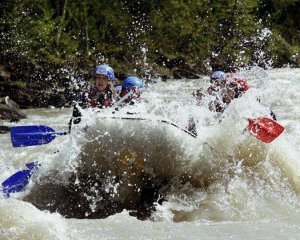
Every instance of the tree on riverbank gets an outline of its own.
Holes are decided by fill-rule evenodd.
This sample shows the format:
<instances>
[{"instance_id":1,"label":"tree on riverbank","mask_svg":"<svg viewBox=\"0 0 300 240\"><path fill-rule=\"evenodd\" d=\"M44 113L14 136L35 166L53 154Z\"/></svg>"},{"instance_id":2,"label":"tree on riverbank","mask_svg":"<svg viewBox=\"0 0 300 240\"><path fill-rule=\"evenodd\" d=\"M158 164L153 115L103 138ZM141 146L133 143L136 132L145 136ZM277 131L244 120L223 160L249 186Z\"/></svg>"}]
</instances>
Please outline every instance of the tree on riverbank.
<instances>
[{"instance_id":1,"label":"tree on riverbank","mask_svg":"<svg viewBox=\"0 0 300 240\"><path fill-rule=\"evenodd\" d=\"M167 72L160 64L167 65L168 61L156 61L163 56L168 59L179 58L190 63L196 71L207 71L211 67L225 66L234 68L256 64L263 66L270 64L277 67L287 64L300 65L299 49L300 43L300 19L297 15L300 10L300 1L288 0L284 1L274 0L261 1L253 0L247 0L243 1L233 0L220 1L216 0L189 1L175 0L141 0L137 1L121 0L85 0L81 1L59 0L3 0L0 5L0 41L0 65L7 71L12 73L13 79L30 82L47 82L52 83L53 79L64 79L68 72L73 71L88 73L95 63L108 62L118 71L133 73L135 69L139 74L151 69L158 71Z\"/></svg>"}]
</instances>

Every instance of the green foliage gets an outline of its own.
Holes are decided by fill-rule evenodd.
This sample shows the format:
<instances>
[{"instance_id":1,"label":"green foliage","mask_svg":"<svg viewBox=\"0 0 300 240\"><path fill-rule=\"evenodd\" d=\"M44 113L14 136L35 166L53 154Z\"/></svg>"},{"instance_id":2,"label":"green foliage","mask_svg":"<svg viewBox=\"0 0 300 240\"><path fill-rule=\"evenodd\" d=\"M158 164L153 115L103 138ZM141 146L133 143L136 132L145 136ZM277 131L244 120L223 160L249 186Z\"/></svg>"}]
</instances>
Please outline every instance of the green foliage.
<instances>
[{"instance_id":1,"label":"green foliage","mask_svg":"<svg viewBox=\"0 0 300 240\"><path fill-rule=\"evenodd\" d=\"M172 58L181 56L202 67L207 61L213 66L227 65L233 68L255 64L265 64L272 61L276 67L287 63L298 64L297 54L300 44L300 19L298 15L300 10L300 2L295 0L268 0L264 1L250 0L204 0L200 1L188 0L141 0L137 1L123 0L84 0L80 1L62 0L2 0L0 7L0 52L0 64L5 65L7 69L17 74L20 80L45 79L49 74L61 78L61 68L70 67L75 70L88 72L93 65L103 62L107 62L111 64L118 70L129 72L127 68L140 70L151 67L147 63L153 64L158 55L162 54ZM273 34L264 36L269 28Z\"/></svg>"}]
</instances>

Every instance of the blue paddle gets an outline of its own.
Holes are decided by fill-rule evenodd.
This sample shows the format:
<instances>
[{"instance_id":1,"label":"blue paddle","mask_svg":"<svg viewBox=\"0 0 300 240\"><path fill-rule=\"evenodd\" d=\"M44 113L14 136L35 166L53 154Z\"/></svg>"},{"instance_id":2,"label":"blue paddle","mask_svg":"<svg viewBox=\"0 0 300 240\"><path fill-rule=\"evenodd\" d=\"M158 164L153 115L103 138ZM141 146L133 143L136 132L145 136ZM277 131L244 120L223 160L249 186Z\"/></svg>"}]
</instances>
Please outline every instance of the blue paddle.
<instances>
[{"instance_id":1,"label":"blue paddle","mask_svg":"<svg viewBox=\"0 0 300 240\"><path fill-rule=\"evenodd\" d=\"M47 126L42 125L39 125L35 126L21 126L11 127L11 140L13 147L23 147L40 145L50 143L54 138L55 140L55 135L65 135L68 133L64 132L55 132L55 130Z\"/></svg>"},{"instance_id":2,"label":"blue paddle","mask_svg":"<svg viewBox=\"0 0 300 240\"><path fill-rule=\"evenodd\" d=\"M30 177L31 177L34 172L40 165L36 162L29 162L31 163L27 163L26 165L29 169L19 171L10 176L9 178L2 182L2 191L8 198L9 196L9 194L15 192L19 192L21 191L28 185Z\"/></svg>"}]
</instances>

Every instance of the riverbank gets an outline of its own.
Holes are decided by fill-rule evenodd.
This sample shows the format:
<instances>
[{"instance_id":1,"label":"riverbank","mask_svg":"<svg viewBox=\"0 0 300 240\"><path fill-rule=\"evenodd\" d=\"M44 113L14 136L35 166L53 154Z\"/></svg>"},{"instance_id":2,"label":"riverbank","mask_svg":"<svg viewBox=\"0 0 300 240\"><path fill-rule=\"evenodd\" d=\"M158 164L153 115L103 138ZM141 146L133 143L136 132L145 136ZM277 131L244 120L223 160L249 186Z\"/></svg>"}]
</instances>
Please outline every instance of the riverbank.
<instances>
[{"instance_id":1,"label":"riverbank","mask_svg":"<svg viewBox=\"0 0 300 240\"><path fill-rule=\"evenodd\" d=\"M78 72L72 71L71 70L59 73L61 74L49 74L46 78L46 74L40 74L45 77L45 79L24 81L26 80L19 81L17 78L26 79L27 72L17 75L13 72L5 71L3 66L0 65L0 87L0 97L8 96L20 105L21 108L37 108L53 106L56 107L70 107L72 104L83 85L87 84L91 77L90 71L78 70ZM208 71L202 68L202 69L188 62L182 57L170 59L162 55L156 59L156 67L151 68L151 70L144 69L135 74L140 77L146 83L161 81L166 81L169 79L194 79L199 78L201 74L209 73ZM125 77L133 74L134 69L128 69L128 72L115 72L117 83L121 83L125 78ZM37 75L39 71L31 73L33 75ZM52 76L53 79L49 80L49 76Z\"/></svg>"}]
</instances>

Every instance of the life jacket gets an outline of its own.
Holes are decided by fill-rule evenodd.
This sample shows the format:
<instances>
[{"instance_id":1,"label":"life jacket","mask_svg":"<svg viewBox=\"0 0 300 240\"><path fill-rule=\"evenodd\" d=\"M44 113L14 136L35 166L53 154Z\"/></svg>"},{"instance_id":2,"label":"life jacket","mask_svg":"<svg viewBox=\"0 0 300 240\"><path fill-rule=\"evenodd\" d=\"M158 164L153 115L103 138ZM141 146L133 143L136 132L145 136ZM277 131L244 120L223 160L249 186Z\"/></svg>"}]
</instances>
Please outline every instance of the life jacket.
<instances>
[{"instance_id":1,"label":"life jacket","mask_svg":"<svg viewBox=\"0 0 300 240\"><path fill-rule=\"evenodd\" d=\"M138 101L140 101L141 100L142 88L138 86L134 86L131 88L131 92L132 90L134 94L134 98Z\"/></svg>"},{"instance_id":2,"label":"life jacket","mask_svg":"<svg viewBox=\"0 0 300 240\"><path fill-rule=\"evenodd\" d=\"M231 89L232 87L235 93L235 98L239 98L244 93L251 88L251 87L246 79L238 76L234 73L228 73L226 77L230 80L230 85Z\"/></svg>"},{"instance_id":3,"label":"life jacket","mask_svg":"<svg viewBox=\"0 0 300 240\"><path fill-rule=\"evenodd\" d=\"M251 87L246 79L242 77L237 76L235 73L228 73L226 77L230 79L231 79L233 85L234 85L241 91L245 92L251 88Z\"/></svg>"},{"instance_id":4,"label":"life jacket","mask_svg":"<svg viewBox=\"0 0 300 240\"><path fill-rule=\"evenodd\" d=\"M132 93L127 96L127 97L124 101L125 104L134 105L135 102L140 102L141 100L142 88L141 88L138 86L132 86L130 90L122 89L119 96L120 99L125 96L131 91Z\"/></svg>"},{"instance_id":5,"label":"life jacket","mask_svg":"<svg viewBox=\"0 0 300 240\"><path fill-rule=\"evenodd\" d=\"M82 108L89 108L87 107L96 108L106 108L111 106L113 101L113 94L111 90L109 89L105 92L104 93L97 96L98 92L96 88L92 88L91 90L87 92L82 95L82 99L80 104Z\"/></svg>"},{"instance_id":6,"label":"life jacket","mask_svg":"<svg viewBox=\"0 0 300 240\"><path fill-rule=\"evenodd\" d=\"M238 87L241 91L245 92L251 88L249 85L247 80L243 78L235 78L234 80L236 83Z\"/></svg>"}]
</instances>

